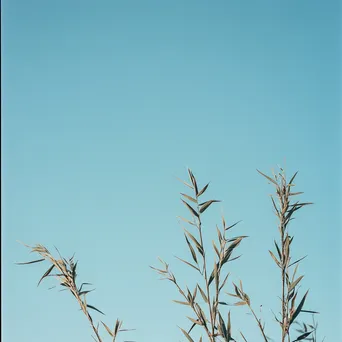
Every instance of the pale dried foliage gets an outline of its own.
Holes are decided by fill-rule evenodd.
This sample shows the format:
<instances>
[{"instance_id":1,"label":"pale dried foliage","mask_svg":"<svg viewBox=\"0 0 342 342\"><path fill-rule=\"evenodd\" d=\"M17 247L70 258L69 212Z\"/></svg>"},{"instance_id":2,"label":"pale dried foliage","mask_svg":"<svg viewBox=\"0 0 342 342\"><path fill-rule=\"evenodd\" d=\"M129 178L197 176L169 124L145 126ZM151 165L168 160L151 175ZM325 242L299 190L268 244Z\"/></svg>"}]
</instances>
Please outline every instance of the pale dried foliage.
<instances>
[{"instance_id":1,"label":"pale dried foliage","mask_svg":"<svg viewBox=\"0 0 342 342\"><path fill-rule=\"evenodd\" d=\"M191 261L176 257L198 275L198 280L191 290L188 286L183 289L166 262L159 258L162 266L158 268L149 266L159 274L174 285L182 297L173 302L188 307L192 314L188 317L190 326L186 329L180 328L186 339L190 342L195 342L192 336L193 329L200 328L203 333L198 342L202 342L205 335L209 342L226 341L239 341L232 335L231 310L224 314L224 307L235 306L245 306L255 321L260 332L260 336L264 342L274 341L266 334L265 323L257 315L252 307L250 298L244 289L241 279L237 284L232 282L232 291L227 292L229 273L227 269L229 262L237 259L242 255L234 256L236 249L247 236L230 236L231 229L235 227L239 222L227 226L225 217L221 218L220 228L216 224L217 240L212 242L212 251L207 251L203 240L203 228L202 217L211 205L220 201L216 200L201 200L210 183L201 188L198 183L192 171L188 168L189 182L182 181L191 194L181 193L181 201L187 209L191 218L179 217L189 228L183 228L185 241L188 248ZM305 257L292 261L291 250L294 237L289 232L289 225L293 218L294 213L303 207L313 203L293 201L295 197L303 193L293 191L296 173L287 181L285 172L281 167L279 171L271 177L259 171L275 188L275 196L271 196L271 200L278 222L279 240L274 242L275 252L269 251L270 255L280 271L280 282L281 302L279 314L273 315L281 330L281 342L290 342L305 341L318 342L316 334L317 324L314 319L312 324L298 322L299 315L303 313L317 314L317 312L303 308L309 291L299 298L299 285L304 275L297 276L298 266ZM99 332L99 323L95 324L88 309L104 314L95 307L87 303L87 294L93 290L83 290L90 283L83 283L79 286L76 285L76 272L77 264L73 257L68 260L62 257L58 251L59 258L55 259L49 251L42 245L31 246L25 245L33 252L37 253L43 258L21 264L29 264L46 261L51 265L40 279L38 285L47 277L53 276L58 279L60 285L71 292L87 319L94 334L93 339L98 342L103 342ZM127 330L122 328L122 321L116 320L114 328L110 329L105 323L100 321L113 342L117 339L119 333ZM239 338L244 342L255 341L255 337L239 331ZM224 300L223 295L228 295L236 299L235 303L231 304ZM208 258L209 252L213 253L215 258L213 265L208 265ZM295 329L295 324L300 327Z\"/></svg>"},{"instance_id":2,"label":"pale dried foliage","mask_svg":"<svg viewBox=\"0 0 342 342\"><path fill-rule=\"evenodd\" d=\"M222 298L222 291L237 300L232 306L246 306L250 312L258 327L262 338L266 342L273 340L265 334L265 323L256 314L252 307L250 298L243 288L242 280L238 284L232 283L233 291L226 292L228 274L227 270L228 262L238 259L241 256L233 257L233 253L246 236L242 235L231 237L227 235L237 223L227 226L223 216L220 228L216 226L218 242L212 241L213 252L217 260L212 267L207 265L208 255L204 246L202 230L202 215L212 204L220 201L214 200L201 201L202 196L210 185L208 184L201 189L192 171L188 168L189 182L181 181L190 190L191 194L181 193L183 203L189 212L191 219L178 217L193 230L184 228L184 235L192 260L188 261L177 257L181 261L197 273L199 280L193 289L182 288L167 263L160 259L163 266L162 268L151 267L157 272L175 285L182 298L181 300L173 300L178 304L188 306L193 313L193 317L186 316L190 321L191 326L187 329L180 328L182 332L189 342L194 342L191 332L196 327L202 328L204 334L210 342L221 341L238 341L232 336L231 317L230 310L225 320L222 307L231 305ZM279 222L278 229L280 234L279 241L275 241L276 256L272 251L268 251L281 272L281 305L280 316L274 315L281 329L281 342L294 342L304 340L316 342L316 325L310 325L303 323L303 327L296 332L301 334L292 340L290 336L292 326L301 313L318 313L310 310L304 310L304 304L309 291L307 291L298 303L297 299L300 282L304 276L296 276L299 264L302 258L292 262L291 247L294 237L289 235L288 229L294 213L303 207L312 203L292 202L292 198L303 193L292 191L297 173L287 182L284 170L280 167L280 172L270 177L258 171L263 176L275 187L276 200L271 196L273 206ZM246 333L240 332L240 337L243 341L247 342ZM202 335L198 341L202 342ZM203 298L205 305L201 304Z\"/></svg>"},{"instance_id":3,"label":"pale dried foliage","mask_svg":"<svg viewBox=\"0 0 342 342\"><path fill-rule=\"evenodd\" d=\"M94 290L86 290L83 288L92 284L88 283L82 283L79 287L76 283L77 273L76 271L77 267L77 262L74 261L74 256L68 259L62 257L57 248L56 248L59 258L57 259L51 254L47 248L42 245L38 244L35 246L31 246L23 244L34 252L38 254L42 257L36 260L16 264L21 265L25 265L47 261L50 265L50 266L40 279L38 285L47 277L55 277L59 281L59 285L65 290L68 290L76 300L80 308L86 317L94 334L92 337L97 342L102 342L103 340L99 331L99 323L95 324L89 310L90 309L104 315L104 313L91 304L87 303L87 295ZM113 329L110 329L105 323L101 321L104 328L111 338L112 342L115 342L119 333L124 331L133 330L131 329L122 329L123 322L117 319Z\"/></svg>"}]
</instances>

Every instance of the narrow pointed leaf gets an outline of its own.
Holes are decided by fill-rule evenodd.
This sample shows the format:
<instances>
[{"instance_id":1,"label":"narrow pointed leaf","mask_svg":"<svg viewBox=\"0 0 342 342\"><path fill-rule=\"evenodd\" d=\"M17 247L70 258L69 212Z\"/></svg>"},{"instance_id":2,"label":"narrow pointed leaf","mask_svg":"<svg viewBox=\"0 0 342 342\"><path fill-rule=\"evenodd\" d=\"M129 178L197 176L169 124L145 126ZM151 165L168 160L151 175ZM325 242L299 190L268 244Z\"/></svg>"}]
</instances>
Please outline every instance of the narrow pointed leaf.
<instances>
[{"instance_id":1,"label":"narrow pointed leaf","mask_svg":"<svg viewBox=\"0 0 342 342\"><path fill-rule=\"evenodd\" d=\"M304 313L319 314L319 312L310 310L302 310L300 311Z\"/></svg>"},{"instance_id":2,"label":"narrow pointed leaf","mask_svg":"<svg viewBox=\"0 0 342 342\"><path fill-rule=\"evenodd\" d=\"M122 323L117 319L115 324L114 331L114 336L116 336L119 330Z\"/></svg>"},{"instance_id":3,"label":"narrow pointed leaf","mask_svg":"<svg viewBox=\"0 0 342 342\"><path fill-rule=\"evenodd\" d=\"M184 221L185 222L186 222L194 226L196 226L196 224L185 218L180 216L178 216L176 217Z\"/></svg>"},{"instance_id":4,"label":"narrow pointed leaf","mask_svg":"<svg viewBox=\"0 0 342 342\"><path fill-rule=\"evenodd\" d=\"M96 311L104 315L104 313L95 307L89 304L87 304L87 307Z\"/></svg>"},{"instance_id":5,"label":"narrow pointed leaf","mask_svg":"<svg viewBox=\"0 0 342 342\"><path fill-rule=\"evenodd\" d=\"M199 268L188 262L187 261L180 258L176 256L176 258L188 265L200 272Z\"/></svg>"},{"instance_id":6,"label":"narrow pointed leaf","mask_svg":"<svg viewBox=\"0 0 342 342\"><path fill-rule=\"evenodd\" d=\"M228 313L227 329L227 330L229 338L231 337L231 323L230 310Z\"/></svg>"},{"instance_id":7,"label":"narrow pointed leaf","mask_svg":"<svg viewBox=\"0 0 342 342\"><path fill-rule=\"evenodd\" d=\"M245 342L247 342L247 340L241 331L240 332L240 333Z\"/></svg>"},{"instance_id":8,"label":"narrow pointed leaf","mask_svg":"<svg viewBox=\"0 0 342 342\"><path fill-rule=\"evenodd\" d=\"M288 184L289 185L293 185L292 182L293 182L295 178L298 173L298 171L296 172L295 173L290 180Z\"/></svg>"},{"instance_id":9,"label":"narrow pointed leaf","mask_svg":"<svg viewBox=\"0 0 342 342\"><path fill-rule=\"evenodd\" d=\"M225 228L226 231L232 228L238 224L239 223L243 221L241 220L239 221L238 221L235 223Z\"/></svg>"},{"instance_id":10,"label":"narrow pointed leaf","mask_svg":"<svg viewBox=\"0 0 342 342\"><path fill-rule=\"evenodd\" d=\"M91 292L95 290L93 289L94 290L82 291L78 293L79 296L86 295L86 294Z\"/></svg>"},{"instance_id":11,"label":"narrow pointed leaf","mask_svg":"<svg viewBox=\"0 0 342 342\"><path fill-rule=\"evenodd\" d=\"M185 233L184 235L189 248L192 255L193 259L197 265L197 257L194 249L188 239Z\"/></svg>"},{"instance_id":12,"label":"narrow pointed leaf","mask_svg":"<svg viewBox=\"0 0 342 342\"><path fill-rule=\"evenodd\" d=\"M93 285L90 283L85 282L83 283L82 283L79 289L79 292L81 292L84 285Z\"/></svg>"},{"instance_id":13,"label":"narrow pointed leaf","mask_svg":"<svg viewBox=\"0 0 342 342\"><path fill-rule=\"evenodd\" d=\"M215 251L218 257L219 259L220 257L220 253L214 241L215 240L212 240L212 244Z\"/></svg>"},{"instance_id":14,"label":"narrow pointed leaf","mask_svg":"<svg viewBox=\"0 0 342 342\"><path fill-rule=\"evenodd\" d=\"M196 199L195 199L192 197L184 193L181 193L181 195L193 202L196 203L197 203Z\"/></svg>"},{"instance_id":15,"label":"narrow pointed leaf","mask_svg":"<svg viewBox=\"0 0 342 342\"><path fill-rule=\"evenodd\" d=\"M305 193L303 192L295 192L293 193L289 193L289 196L294 196L299 195Z\"/></svg>"},{"instance_id":16,"label":"narrow pointed leaf","mask_svg":"<svg viewBox=\"0 0 342 342\"><path fill-rule=\"evenodd\" d=\"M206 191L209 185L209 183L203 187L199 192L197 196L199 197L200 196Z\"/></svg>"},{"instance_id":17,"label":"narrow pointed leaf","mask_svg":"<svg viewBox=\"0 0 342 342\"><path fill-rule=\"evenodd\" d=\"M218 200L211 200L207 201L201 204L200 207L200 213L203 213L211 204L217 202L221 202Z\"/></svg>"},{"instance_id":18,"label":"narrow pointed leaf","mask_svg":"<svg viewBox=\"0 0 342 342\"><path fill-rule=\"evenodd\" d=\"M196 179L191 170L189 169L188 168L189 177L193 186L194 187L196 196L198 196L198 189Z\"/></svg>"},{"instance_id":19,"label":"narrow pointed leaf","mask_svg":"<svg viewBox=\"0 0 342 342\"><path fill-rule=\"evenodd\" d=\"M303 297L300 303L297 308L293 314L290 319L290 324L294 323L293 322L299 314L300 313L305 302L305 300L309 291L310 290L308 290Z\"/></svg>"},{"instance_id":20,"label":"narrow pointed leaf","mask_svg":"<svg viewBox=\"0 0 342 342\"><path fill-rule=\"evenodd\" d=\"M225 340L229 341L228 336L228 332L226 328L225 323L219 311L218 313L219 321L219 325L221 333L225 339Z\"/></svg>"},{"instance_id":21,"label":"narrow pointed leaf","mask_svg":"<svg viewBox=\"0 0 342 342\"><path fill-rule=\"evenodd\" d=\"M289 267L293 266L294 265L307 257L307 255L303 257L290 264Z\"/></svg>"},{"instance_id":22,"label":"narrow pointed leaf","mask_svg":"<svg viewBox=\"0 0 342 342\"><path fill-rule=\"evenodd\" d=\"M185 229L184 230L191 240L195 243L196 247L202 256L203 256L204 252L203 253L203 249L201 245L195 237L189 232Z\"/></svg>"},{"instance_id":23,"label":"narrow pointed leaf","mask_svg":"<svg viewBox=\"0 0 342 342\"><path fill-rule=\"evenodd\" d=\"M278 186L277 182L273 180L273 179L261 172L262 171L257 170L260 174L266 178L271 182L277 186Z\"/></svg>"},{"instance_id":24,"label":"narrow pointed leaf","mask_svg":"<svg viewBox=\"0 0 342 342\"><path fill-rule=\"evenodd\" d=\"M248 304L244 301L241 301L233 304L236 306L242 306Z\"/></svg>"},{"instance_id":25,"label":"narrow pointed leaf","mask_svg":"<svg viewBox=\"0 0 342 342\"><path fill-rule=\"evenodd\" d=\"M37 286L39 286L39 285L44 278L48 276L55 266L56 265L52 265L44 274L40 279Z\"/></svg>"},{"instance_id":26,"label":"narrow pointed leaf","mask_svg":"<svg viewBox=\"0 0 342 342\"><path fill-rule=\"evenodd\" d=\"M187 302L180 301L176 300L173 300L173 302L183 305L189 306L190 304Z\"/></svg>"},{"instance_id":27,"label":"narrow pointed leaf","mask_svg":"<svg viewBox=\"0 0 342 342\"><path fill-rule=\"evenodd\" d=\"M294 289L297 284L298 286L298 283L302 280L304 276L303 275L299 277L298 277L295 281L291 283L290 287L288 288L288 292L289 292Z\"/></svg>"},{"instance_id":28,"label":"narrow pointed leaf","mask_svg":"<svg viewBox=\"0 0 342 342\"><path fill-rule=\"evenodd\" d=\"M192 330L196 325L194 322L188 331L188 333L189 335Z\"/></svg>"},{"instance_id":29,"label":"narrow pointed leaf","mask_svg":"<svg viewBox=\"0 0 342 342\"><path fill-rule=\"evenodd\" d=\"M204 325L197 319L195 319L188 316L186 316L188 319L196 325L196 324L199 325Z\"/></svg>"},{"instance_id":30,"label":"narrow pointed leaf","mask_svg":"<svg viewBox=\"0 0 342 342\"><path fill-rule=\"evenodd\" d=\"M186 182L181 179L177 177L175 178L191 189L194 189L193 186L192 186Z\"/></svg>"},{"instance_id":31,"label":"narrow pointed leaf","mask_svg":"<svg viewBox=\"0 0 342 342\"><path fill-rule=\"evenodd\" d=\"M280 266L281 268L281 264L280 263L271 251L269 251L270 254L273 259L279 268Z\"/></svg>"},{"instance_id":32,"label":"narrow pointed leaf","mask_svg":"<svg viewBox=\"0 0 342 342\"><path fill-rule=\"evenodd\" d=\"M188 340L190 342L195 342L191 337L184 329L180 328L183 333Z\"/></svg>"},{"instance_id":33,"label":"narrow pointed leaf","mask_svg":"<svg viewBox=\"0 0 342 342\"><path fill-rule=\"evenodd\" d=\"M296 342L304 339L308 337L313 331L309 331L311 332L306 332L301 335L295 340L292 342Z\"/></svg>"},{"instance_id":34,"label":"narrow pointed leaf","mask_svg":"<svg viewBox=\"0 0 342 342\"><path fill-rule=\"evenodd\" d=\"M21 262L15 264L19 265L23 265L36 263L44 261L46 259L42 258L44 259L40 259L27 262Z\"/></svg>"},{"instance_id":35,"label":"narrow pointed leaf","mask_svg":"<svg viewBox=\"0 0 342 342\"><path fill-rule=\"evenodd\" d=\"M234 297L239 298L241 297L239 296L238 295L226 292L226 294L227 294Z\"/></svg>"},{"instance_id":36,"label":"narrow pointed leaf","mask_svg":"<svg viewBox=\"0 0 342 342\"><path fill-rule=\"evenodd\" d=\"M227 281L230 274L231 273L228 273L225 278L221 284L220 288L219 289L220 292L225 285Z\"/></svg>"},{"instance_id":37,"label":"narrow pointed leaf","mask_svg":"<svg viewBox=\"0 0 342 342\"><path fill-rule=\"evenodd\" d=\"M199 216L199 215L186 201L182 200L182 201L186 206L192 214L198 218Z\"/></svg>"},{"instance_id":38,"label":"narrow pointed leaf","mask_svg":"<svg viewBox=\"0 0 342 342\"><path fill-rule=\"evenodd\" d=\"M208 304L208 299L206 295L200 286L198 284L198 287L200 291L202 297L206 304L207 302Z\"/></svg>"},{"instance_id":39,"label":"narrow pointed leaf","mask_svg":"<svg viewBox=\"0 0 342 342\"><path fill-rule=\"evenodd\" d=\"M101 321L101 322L107 331L109 335L113 337L114 335L112 331L110 329L105 323Z\"/></svg>"},{"instance_id":40,"label":"narrow pointed leaf","mask_svg":"<svg viewBox=\"0 0 342 342\"><path fill-rule=\"evenodd\" d=\"M276 241L274 239L274 243L278 254L280 261L281 259L281 253L278 245Z\"/></svg>"}]
</instances>

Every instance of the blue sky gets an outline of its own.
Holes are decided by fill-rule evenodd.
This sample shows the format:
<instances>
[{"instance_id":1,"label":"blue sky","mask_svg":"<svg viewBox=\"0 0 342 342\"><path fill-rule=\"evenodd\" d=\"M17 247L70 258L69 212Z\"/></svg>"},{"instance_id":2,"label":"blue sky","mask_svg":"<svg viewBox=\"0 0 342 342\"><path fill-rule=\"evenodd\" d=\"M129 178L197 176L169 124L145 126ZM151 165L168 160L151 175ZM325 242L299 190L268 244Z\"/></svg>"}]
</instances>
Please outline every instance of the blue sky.
<instances>
[{"instance_id":1,"label":"blue sky","mask_svg":"<svg viewBox=\"0 0 342 342\"><path fill-rule=\"evenodd\" d=\"M170 283L160 282L148 265L158 265L157 255L169 262L181 284L192 283L195 275L177 261L173 256L188 257L188 252L176 215L187 215L178 195L185 190L175 177L186 178L186 167L191 167L201 185L211 180L206 199L216 198L224 200L209 210L205 222L205 233L209 249L222 211L229 222L243 220L234 233L251 236L241 245L242 258L231 265L232 280L242 279L255 307L262 305L268 334L278 339L278 329L270 310L278 311L279 273L268 253L278 233L269 197L273 188L256 172L256 168L268 173L278 164L285 165L289 174L299 170L297 185L303 199L316 204L299 212L291 228L294 235L294 256L308 255L298 271L305 275L301 292L310 287L306 308L319 311L319 337L326 336L326 342L341 340L341 61L341 9L338 1L166 1L78 1L14 0L2 2L2 134L2 280L3 337L5 341L57 342L63 340L92 341L87 323L69 294L48 289L54 281L35 286L48 265L14 266L14 262L30 260L31 256L16 240L31 244L42 243L52 250L55 244L66 257L76 253L81 281L93 282L97 290L87 299L106 313L105 321L110 325L119 316L128 328L138 329L124 337L140 341L185 341L177 326L188 327L187 312L170 301L179 297ZM242 330L251 341L258 341L258 331L244 308L232 308L233 331Z\"/></svg>"}]
</instances>

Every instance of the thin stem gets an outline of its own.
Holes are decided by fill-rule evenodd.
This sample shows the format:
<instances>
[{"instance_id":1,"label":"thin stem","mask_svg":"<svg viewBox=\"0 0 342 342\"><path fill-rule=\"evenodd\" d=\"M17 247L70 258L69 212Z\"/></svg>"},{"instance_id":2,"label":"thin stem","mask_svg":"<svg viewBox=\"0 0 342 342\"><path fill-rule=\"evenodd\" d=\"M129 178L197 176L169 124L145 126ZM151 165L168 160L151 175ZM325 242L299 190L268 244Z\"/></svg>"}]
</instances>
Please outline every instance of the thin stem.
<instances>
[{"instance_id":1,"label":"thin stem","mask_svg":"<svg viewBox=\"0 0 342 342\"><path fill-rule=\"evenodd\" d=\"M257 322L259 328L261 332L265 342L268 342L268 340L265 334L264 329L262 326L261 322L257 317L254 311L250 305L248 305L249 308L254 317Z\"/></svg>"},{"instance_id":2,"label":"thin stem","mask_svg":"<svg viewBox=\"0 0 342 342\"><path fill-rule=\"evenodd\" d=\"M285 342L286 332L286 324L287 326L286 313L285 294L285 272L284 261L283 259L282 270L282 342ZM283 227L281 223L281 234L282 252L282 256L284 260L285 251L284 242L284 236Z\"/></svg>"},{"instance_id":3,"label":"thin stem","mask_svg":"<svg viewBox=\"0 0 342 342\"><path fill-rule=\"evenodd\" d=\"M93 321L87 309L86 310L86 306L78 294L77 288L75 283L73 281L72 288L72 292L75 296L82 310L86 316L98 340L98 342L102 342L102 340L98 332L98 329L94 326Z\"/></svg>"},{"instance_id":4,"label":"thin stem","mask_svg":"<svg viewBox=\"0 0 342 342\"><path fill-rule=\"evenodd\" d=\"M212 309L210 293L210 286L208 280L206 262L206 258L205 251L203 243L203 239L201 225L200 215L199 214L198 221L198 228L200 237L200 241L203 252L203 269L204 277L206 285L206 288L208 300L209 314L210 312L211 327L212 333L211 331L210 341L215 341L215 336L214 338L215 332L215 327L213 314ZM197 204L198 211L199 213L199 207Z\"/></svg>"},{"instance_id":5,"label":"thin stem","mask_svg":"<svg viewBox=\"0 0 342 342\"><path fill-rule=\"evenodd\" d=\"M188 299L184 292L180 287L177 282L173 280L172 282L175 284L179 291L186 300L187 302L188 300ZM211 334L207 326L205 321L203 326L210 340L211 340ZM197 311L195 307L191 302L191 307L195 313L198 319L201 320L201 316L200 315Z\"/></svg>"}]
</instances>

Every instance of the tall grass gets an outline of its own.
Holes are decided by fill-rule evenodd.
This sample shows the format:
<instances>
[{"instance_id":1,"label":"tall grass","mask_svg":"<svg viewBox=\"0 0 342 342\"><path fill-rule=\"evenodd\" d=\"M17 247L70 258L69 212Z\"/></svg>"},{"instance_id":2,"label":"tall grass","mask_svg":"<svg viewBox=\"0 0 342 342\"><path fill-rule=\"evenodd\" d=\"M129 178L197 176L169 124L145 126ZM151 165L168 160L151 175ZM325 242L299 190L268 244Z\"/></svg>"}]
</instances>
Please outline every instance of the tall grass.
<instances>
[{"instance_id":1,"label":"tall grass","mask_svg":"<svg viewBox=\"0 0 342 342\"><path fill-rule=\"evenodd\" d=\"M258 327L263 341L267 342L273 340L266 335L265 324L256 314L252 306L250 297L243 288L242 280L238 284L232 283L232 289L228 293L228 263L241 257L233 254L246 235L230 236L230 231L237 223L227 225L224 217L221 218L221 226L217 228L217 242L212 241L212 250L206 250L202 232L203 226L202 217L208 208L218 201L214 200L201 200L210 184L200 187L192 171L188 169L189 181L182 181L185 187L190 190L190 194L181 192L182 202L188 210L190 218L180 217L192 230L184 228L184 236L192 261L177 258L198 274L198 281L194 288L182 287L167 263L161 259L162 268L151 267L160 275L171 282L182 296L182 300L174 300L178 304L188 306L193 316L187 316L191 324L189 329L180 328L187 340L193 342L191 335L192 330L196 327L201 329L209 342L222 341L236 341L237 337L232 337L231 316L231 310L225 318L222 307L229 305L222 296L223 292L236 299L234 306L246 306L250 312ZM303 340L316 341L316 326L303 323L303 328L293 332L293 327L302 313L309 313L316 314L317 312L304 309L304 306L308 291L299 299L299 285L304 275L297 276L298 265L304 257L297 260L292 260L291 250L294 237L289 232L289 225L293 218L295 212L312 203L291 200L303 193L293 191L296 173L287 181L285 172L281 167L279 172L270 176L258 171L275 189L275 196L271 196L272 205L278 220L279 241L274 241L275 252L269 252L280 272L281 307L279 315L273 315L281 330L281 342L291 342ZM254 342L255 336L248 336L240 330L240 337L244 342L249 338ZM208 255L211 251L216 259L213 265L208 265ZM205 304L201 304L197 297L202 298ZM203 337L199 337L201 342Z\"/></svg>"},{"instance_id":2,"label":"tall grass","mask_svg":"<svg viewBox=\"0 0 342 342\"><path fill-rule=\"evenodd\" d=\"M97 342L102 342L103 338L101 337L99 329L100 325L99 322L95 323L90 313L89 309L97 312L103 314L99 309L87 302L87 295L94 290L86 290L85 288L92 284L84 282L78 286L76 281L77 275L77 262L74 261L74 256L67 258L62 257L58 249L56 248L58 254L58 258L56 258L51 254L47 248L42 245L38 244L34 246L23 244L33 252L39 254L41 258L29 262L17 263L19 265L25 265L43 262L46 261L49 263L49 267L39 280L38 285L45 279L48 277L53 277L57 279L62 289L69 291L73 296L87 320L93 332L92 338ZM123 322L117 319L112 330L108 325L101 321L102 325L107 333L111 338L112 342L117 341L118 333L133 329L123 329L122 326Z\"/></svg>"},{"instance_id":3,"label":"tall grass","mask_svg":"<svg viewBox=\"0 0 342 342\"><path fill-rule=\"evenodd\" d=\"M181 298L173 301L177 304L189 307L189 327L180 329L186 339L190 342L194 342L193 329L202 329L202 335L198 342L206 340L210 342L225 341L246 341L254 342L256 337L242 331L243 327L234 330L239 331L239 336L232 336L231 310L224 311L232 306L243 306L247 307L260 332L260 338L265 342L274 341L268 335L265 328L265 323L257 315L252 305L250 297L243 288L242 282L229 284L229 263L238 259L242 255L236 255L239 246L247 236L243 235L234 236L230 234L239 222L228 225L224 217L220 218L221 223L216 228L216 241L212 240L212 249L206 250L203 234L203 217L209 208L219 201L214 199L202 200L210 183L200 187L192 171L188 169L189 181L181 181L189 192L181 192L182 204L188 209L189 217L179 217L188 227L184 229L184 239L189 252L189 259L176 258L197 274L196 283L192 288L188 286L182 287L175 275L170 269L170 265L160 258L161 266L151 268L174 285ZM294 237L290 230L290 223L293 219L295 212L313 203L294 200L303 193L294 191L296 172L288 181L284 170L280 168L278 172L270 176L258 171L274 188L275 194L270 198L278 223L279 238L274 243L274 251L269 250L270 255L278 269L279 275L280 302L279 313L273 316L280 329L281 337L281 342L288 342L307 341L318 342L316 334L317 324L314 318L312 324L306 323L301 320L304 313L318 314L305 308L305 302L308 295L308 291L300 295L300 283L304 276L298 274L298 266L305 257L294 260L291 255ZM100 322L95 323L91 315L91 311L103 312L87 302L87 295L93 290L85 290L89 283L76 284L77 264L72 257L68 259L62 257L57 248L58 258L54 257L43 245L34 246L24 245L41 256L39 259L19 264L24 265L46 261L50 265L39 280L38 285L47 277L53 277L57 279L60 286L72 294L88 322L93 333L92 338L98 342L103 342L100 331ZM122 321L117 319L112 329L101 320L101 326L113 342L117 339L119 333L129 330L122 328ZM236 300L234 304L228 304L225 298L228 295ZM209 265L210 254L214 255L214 263Z\"/></svg>"}]
</instances>

